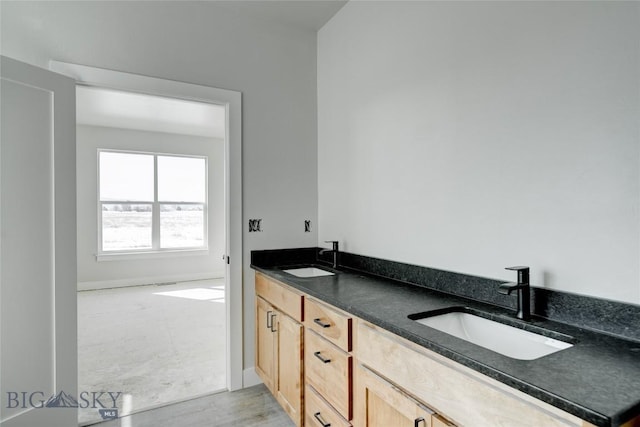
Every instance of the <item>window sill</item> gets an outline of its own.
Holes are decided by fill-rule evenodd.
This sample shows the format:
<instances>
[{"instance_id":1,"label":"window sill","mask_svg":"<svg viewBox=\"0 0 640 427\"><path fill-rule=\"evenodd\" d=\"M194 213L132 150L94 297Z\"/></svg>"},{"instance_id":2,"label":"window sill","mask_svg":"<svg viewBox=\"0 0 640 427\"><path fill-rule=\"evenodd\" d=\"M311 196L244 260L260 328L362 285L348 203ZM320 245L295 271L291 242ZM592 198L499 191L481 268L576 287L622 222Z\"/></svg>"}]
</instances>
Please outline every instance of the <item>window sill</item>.
<instances>
[{"instance_id":1,"label":"window sill","mask_svg":"<svg viewBox=\"0 0 640 427\"><path fill-rule=\"evenodd\" d=\"M107 253L99 254L95 255L97 262L120 261L126 261L150 259L173 258L179 257L202 256L209 255L209 249L186 249L184 250L170 250L160 251L138 252L129 252Z\"/></svg>"}]
</instances>

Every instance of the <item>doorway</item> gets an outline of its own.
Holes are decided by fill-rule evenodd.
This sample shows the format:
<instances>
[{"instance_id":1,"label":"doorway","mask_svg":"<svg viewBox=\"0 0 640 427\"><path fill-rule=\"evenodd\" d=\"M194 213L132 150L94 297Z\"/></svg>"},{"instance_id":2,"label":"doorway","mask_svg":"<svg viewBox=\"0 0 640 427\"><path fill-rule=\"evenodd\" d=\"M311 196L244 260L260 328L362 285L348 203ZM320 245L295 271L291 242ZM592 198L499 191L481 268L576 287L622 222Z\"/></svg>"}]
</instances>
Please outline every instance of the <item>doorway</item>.
<instances>
[{"instance_id":1,"label":"doorway","mask_svg":"<svg viewBox=\"0 0 640 427\"><path fill-rule=\"evenodd\" d=\"M225 276L224 292L225 308L226 390L236 390L242 388L243 381L242 360L242 283L241 172L241 96L238 92L148 77L58 62L53 61L50 66L51 70L73 77L81 85L105 88L218 105L225 107L226 132L224 139L224 186L225 210L224 214L225 234L224 261ZM164 299L181 299L176 296L171 297L164 295Z\"/></svg>"},{"instance_id":2,"label":"doorway","mask_svg":"<svg viewBox=\"0 0 640 427\"><path fill-rule=\"evenodd\" d=\"M76 92L77 132L78 310L78 380L80 393L98 391L121 393L120 416L209 394L226 388L225 359L225 283L224 176L225 107L218 105L88 86L78 86ZM100 413L92 405L80 409L80 425L101 421Z\"/></svg>"}]
</instances>

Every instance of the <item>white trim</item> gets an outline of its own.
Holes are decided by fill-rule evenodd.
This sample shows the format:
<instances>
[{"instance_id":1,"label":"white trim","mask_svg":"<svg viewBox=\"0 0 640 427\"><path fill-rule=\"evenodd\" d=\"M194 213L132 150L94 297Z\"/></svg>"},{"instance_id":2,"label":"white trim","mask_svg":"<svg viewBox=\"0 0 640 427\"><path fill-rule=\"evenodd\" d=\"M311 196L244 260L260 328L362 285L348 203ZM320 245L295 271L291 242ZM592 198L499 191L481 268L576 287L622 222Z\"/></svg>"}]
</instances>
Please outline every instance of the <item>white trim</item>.
<instances>
[{"instance_id":1,"label":"white trim","mask_svg":"<svg viewBox=\"0 0 640 427\"><path fill-rule=\"evenodd\" d=\"M4 424L5 423L20 416L23 416L28 413L34 410L35 409L42 409L44 408L29 407L25 409L5 418L0 418L0 423Z\"/></svg>"},{"instance_id":2,"label":"white trim","mask_svg":"<svg viewBox=\"0 0 640 427\"><path fill-rule=\"evenodd\" d=\"M255 366L247 369L246 368L243 372L243 387L245 388L257 385L263 383L262 379L258 376L255 370Z\"/></svg>"},{"instance_id":3,"label":"white trim","mask_svg":"<svg viewBox=\"0 0 640 427\"><path fill-rule=\"evenodd\" d=\"M150 251L140 252L126 252L104 253L95 255L97 262L122 261L126 261L144 259L171 258L197 256L206 256L210 253L209 249L187 249L183 250L175 249L173 250Z\"/></svg>"},{"instance_id":4,"label":"white trim","mask_svg":"<svg viewBox=\"0 0 640 427\"><path fill-rule=\"evenodd\" d=\"M132 278L98 281L94 281L78 282L78 291L84 291L115 288L148 285L164 283L179 282L214 279L224 278L224 272L218 270L217 272L194 274L171 275L159 276L152 276Z\"/></svg>"},{"instance_id":5,"label":"white trim","mask_svg":"<svg viewBox=\"0 0 640 427\"><path fill-rule=\"evenodd\" d=\"M243 376L243 363L242 280L243 253L242 248L242 139L241 135L242 105L242 96L240 92L145 76L114 71L55 61L50 61L50 69L75 79L78 84L98 86L102 87L223 105L226 109L227 133L225 140L225 191L226 255L230 257L231 263L227 265L227 286L225 286L227 314L227 389L234 390L242 388Z\"/></svg>"}]
</instances>

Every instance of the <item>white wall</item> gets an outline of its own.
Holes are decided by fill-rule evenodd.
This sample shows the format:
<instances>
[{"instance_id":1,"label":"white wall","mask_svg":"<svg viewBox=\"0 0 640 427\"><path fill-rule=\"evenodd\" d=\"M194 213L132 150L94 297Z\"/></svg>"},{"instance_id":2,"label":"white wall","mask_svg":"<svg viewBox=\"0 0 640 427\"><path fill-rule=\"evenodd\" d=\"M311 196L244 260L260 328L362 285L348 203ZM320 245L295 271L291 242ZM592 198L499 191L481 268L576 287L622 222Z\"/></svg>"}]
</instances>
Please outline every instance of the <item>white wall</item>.
<instances>
[{"instance_id":1,"label":"white wall","mask_svg":"<svg viewBox=\"0 0 640 427\"><path fill-rule=\"evenodd\" d=\"M243 224L250 218L262 218L264 232L244 234L244 364L246 368L254 365L253 271L248 267L250 250L264 248L315 246L317 233L304 233L304 219L311 219L315 225L317 217L316 106L316 34L243 17L215 2L10 2L2 1L1 6L1 54L46 68L50 59L240 91L243 96Z\"/></svg>"},{"instance_id":2,"label":"white wall","mask_svg":"<svg viewBox=\"0 0 640 427\"><path fill-rule=\"evenodd\" d=\"M224 140L211 138L96 126L81 125L77 126L77 142L78 184L77 188L78 224L78 273L79 289L84 289L165 282L176 280L190 280L215 277L223 277L225 266L221 257L225 253L224 202ZM209 251L208 255L169 257L145 259L97 261L95 256L98 247L97 218L97 152L99 148L208 156L208 233Z\"/></svg>"},{"instance_id":3,"label":"white wall","mask_svg":"<svg viewBox=\"0 0 640 427\"><path fill-rule=\"evenodd\" d=\"M640 4L636 2L369 2L350 1L318 34L319 241L339 238L345 251L499 279L515 280L503 267L522 264L531 265L534 285L640 304L639 198L640 90Z\"/></svg>"}]
</instances>

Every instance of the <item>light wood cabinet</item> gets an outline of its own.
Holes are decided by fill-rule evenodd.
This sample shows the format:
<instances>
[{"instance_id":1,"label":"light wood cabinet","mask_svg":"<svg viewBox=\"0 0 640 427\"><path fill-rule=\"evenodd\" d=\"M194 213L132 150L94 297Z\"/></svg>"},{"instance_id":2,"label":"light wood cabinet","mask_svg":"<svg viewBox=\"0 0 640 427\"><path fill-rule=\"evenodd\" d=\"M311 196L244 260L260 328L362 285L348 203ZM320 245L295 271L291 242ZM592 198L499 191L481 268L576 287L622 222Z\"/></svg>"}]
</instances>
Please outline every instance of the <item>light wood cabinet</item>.
<instances>
[{"instance_id":1,"label":"light wood cabinet","mask_svg":"<svg viewBox=\"0 0 640 427\"><path fill-rule=\"evenodd\" d=\"M320 427L451 427L459 426L532 427L594 427L581 419L387 331L322 302L309 298L300 292L256 272L256 371L297 426ZM640 426L640 416L621 427Z\"/></svg>"},{"instance_id":2,"label":"light wood cabinet","mask_svg":"<svg viewBox=\"0 0 640 427\"><path fill-rule=\"evenodd\" d=\"M436 414L432 416L432 427L455 427L455 425L447 420Z\"/></svg>"},{"instance_id":3,"label":"light wood cabinet","mask_svg":"<svg viewBox=\"0 0 640 427\"><path fill-rule=\"evenodd\" d=\"M305 338L305 379L307 384L311 386L346 419L350 420L352 416L352 373L353 359L352 355L343 351L311 330L306 329Z\"/></svg>"},{"instance_id":4,"label":"light wood cabinet","mask_svg":"<svg viewBox=\"0 0 640 427\"><path fill-rule=\"evenodd\" d=\"M357 357L358 363L375 372L388 381L401 387L403 391L430 408L442 418L435 417L433 427L448 426L446 419L460 426L485 425L511 427L566 427L570 426L582 427L587 425L581 419L437 354L378 327L359 320L357 330ZM361 386L358 387L356 407L367 405L362 400Z\"/></svg>"},{"instance_id":5,"label":"light wood cabinet","mask_svg":"<svg viewBox=\"0 0 640 427\"><path fill-rule=\"evenodd\" d=\"M279 283L257 274L256 279L256 324L255 357L256 372L297 426L303 426L303 356L303 340L304 328L300 322L303 317L303 296Z\"/></svg>"},{"instance_id":6,"label":"light wood cabinet","mask_svg":"<svg viewBox=\"0 0 640 427\"><path fill-rule=\"evenodd\" d=\"M334 427L351 427L351 424L342 417L339 413L314 390L311 386L307 385L305 389L305 427L325 427L329 426Z\"/></svg>"},{"instance_id":7,"label":"light wood cabinet","mask_svg":"<svg viewBox=\"0 0 640 427\"><path fill-rule=\"evenodd\" d=\"M356 418L360 426L367 427L433 427L432 418L434 412L395 386L363 366L359 365L357 370L356 377L358 400L358 414Z\"/></svg>"},{"instance_id":8,"label":"light wood cabinet","mask_svg":"<svg viewBox=\"0 0 640 427\"><path fill-rule=\"evenodd\" d=\"M306 420L311 420L312 426L321 425L348 425L353 416L353 356L351 352L352 348L352 316L327 304L311 299L305 299L305 381L312 396L316 396L329 407L324 412L328 414L326 418L318 417L313 406L306 407ZM333 417L334 422L325 421Z\"/></svg>"},{"instance_id":9,"label":"light wood cabinet","mask_svg":"<svg viewBox=\"0 0 640 427\"><path fill-rule=\"evenodd\" d=\"M282 312L298 322L302 323L304 319L303 317L304 309L304 298L302 294L283 284L267 277L259 273L256 273L255 288L256 294L260 296Z\"/></svg>"},{"instance_id":10,"label":"light wood cabinet","mask_svg":"<svg viewBox=\"0 0 640 427\"><path fill-rule=\"evenodd\" d=\"M352 316L349 315L330 306L308 298L305 302L305 326L308 330L312 330L341 349L346 352L352 351Z\"/></svg>"},{"instance_id":11,"label":"light wood cabinet","mask_svg":"<svg viewBox=\"0 0 640 427\"><path fill-rule=\"evenodd\" d=\"M277 352L276 364L277 380L275 386L275 391L276 397L285 410L298 426L302 426L303 410L302 412L303 404L303 372L302 368L303 358L303 326L288 316L278 312L276 316Z\"/></svg>"},{"instance_id":12,"label":"light wood cabinet","mask_svg":"<svg viewBox=\"0 0 640 427\"><path fill-rule=\"evenodd\" d=\"M275 379L276 375L275 370L276 366L275 361L277 347L276 340L275 330L272 326L276 316L275 309L267 302L262 298L258 296L256 300L256 371L271 392L275 394Z\"/></svg>"}]
</instances>

